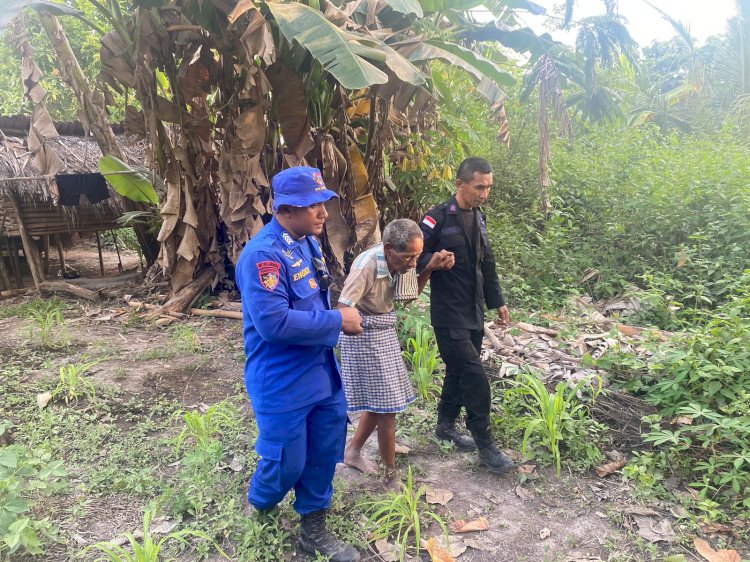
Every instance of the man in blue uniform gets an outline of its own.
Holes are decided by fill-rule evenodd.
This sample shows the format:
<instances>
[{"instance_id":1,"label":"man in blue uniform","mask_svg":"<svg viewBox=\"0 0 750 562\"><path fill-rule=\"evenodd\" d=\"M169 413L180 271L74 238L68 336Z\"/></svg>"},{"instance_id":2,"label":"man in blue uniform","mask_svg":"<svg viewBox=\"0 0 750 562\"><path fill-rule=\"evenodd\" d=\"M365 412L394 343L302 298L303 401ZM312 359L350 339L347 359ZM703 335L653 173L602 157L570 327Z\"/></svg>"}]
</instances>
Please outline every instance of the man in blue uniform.
<instances>
[{"instance_id":1,"label":"man in blue uniform","mask_svg":"<svg viewBox=\"0 0 750 562\"><path fill-rule=\"evenodd\" d=\"M318 169L306 167L295 167L279 173L273 179L275 217L244 248L236 268L236 279L242 295L246 360L245 381L259 428L256 450L260 458L248 492L249 503L261 513L274 508L293 487L295 491L294 509L301 515L299 548L313 555L319 553L336 562L359 561L358 551L327 533L325 519L333 492L332 485L336 462L342 462L346 436L347 408L337 361L333 351L341 331L352 336L361 332L361 317L355 308L331 310L328 288L331 282L316 236L322 233L327 214L324 203L337 195L326 188Z\"/></svg>"}]
</instances>

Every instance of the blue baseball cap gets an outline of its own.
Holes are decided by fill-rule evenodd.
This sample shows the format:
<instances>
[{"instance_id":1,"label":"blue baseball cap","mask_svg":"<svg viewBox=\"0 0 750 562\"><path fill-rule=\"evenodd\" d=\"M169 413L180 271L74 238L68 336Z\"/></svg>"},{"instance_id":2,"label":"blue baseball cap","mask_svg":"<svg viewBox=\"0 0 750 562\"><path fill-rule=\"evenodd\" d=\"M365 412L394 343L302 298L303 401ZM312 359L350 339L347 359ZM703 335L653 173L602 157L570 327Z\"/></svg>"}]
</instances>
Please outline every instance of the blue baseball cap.
<instances>
[{"instance_id":1,"label":"blue baseball cap","mask_svg":"<svg viewBox=\"0 0 750 562\"><path fill-rule=\"evenodd\" d=\"M326 188L320 170L312 167L298 166L283 171L275 175L272 182L274 195L273 209L276 213L281 205L287 205L297 207L308 207L315 204L327 201L338 196L335 192Z\"/></svg>"}]
</instances>

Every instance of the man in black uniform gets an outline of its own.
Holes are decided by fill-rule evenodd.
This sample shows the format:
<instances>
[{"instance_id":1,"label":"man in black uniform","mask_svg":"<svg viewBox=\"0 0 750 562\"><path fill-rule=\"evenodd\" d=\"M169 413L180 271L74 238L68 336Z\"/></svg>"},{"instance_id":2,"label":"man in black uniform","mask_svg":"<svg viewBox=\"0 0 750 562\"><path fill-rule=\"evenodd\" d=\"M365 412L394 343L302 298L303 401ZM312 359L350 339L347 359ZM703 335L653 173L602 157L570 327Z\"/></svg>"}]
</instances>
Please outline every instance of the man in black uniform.
<instances>
[{"instance_id":1,"label":"man in black uniform","mask_svg":"<svg viewBox=\"0 0 750 562\"><path fill-rule=\"evenodd\" d=\"M453 442L458 449L467 451L478 448L480 461L494 473L502 473L514 467L512 460L498 449L492 439L490 431L490 386L480 358L484 327L484 308L497 309L500 322L509 323L509 313L504 301L495 267L495 259L487 233L485 216L478 208L487 202L493 180L491 165L485 159L473 157L462 161L457 172L457 194L446 202L431 209L423 219L420 225L424 235L424 250L418 262L418 271L424 268L435 252L447 250L453 253L456 263L451 269L432 272L431 281L431 320L436 336L438 347L446 368L435 433L438 438ZM467 410L466 424L474 440L458 431L455 422L463 406Z\"/></svg>"}]
</instances>

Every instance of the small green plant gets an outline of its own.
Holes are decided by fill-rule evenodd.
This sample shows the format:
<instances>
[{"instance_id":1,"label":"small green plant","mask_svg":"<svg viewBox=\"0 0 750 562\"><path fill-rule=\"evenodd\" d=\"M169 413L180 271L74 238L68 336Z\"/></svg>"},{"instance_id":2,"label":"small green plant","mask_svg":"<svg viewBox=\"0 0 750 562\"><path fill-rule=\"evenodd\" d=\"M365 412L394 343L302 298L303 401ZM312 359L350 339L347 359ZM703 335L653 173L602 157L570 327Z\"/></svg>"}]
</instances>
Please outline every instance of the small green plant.
<instances>
[{"instance_id":1,"label":"small green plant","mask_svg":"<svg viewBox=\"0 0 750 562\"><path fill-rule=\"evenodd\" d=\"M89 369L100 362L99 360L78 364L69 364L60 367L59 374L59 381L52 393L53 398L62 395L67 405L72 401L77 401L80 396L85 396L90 400L95 398L96 394L94 384L89 380L83 376Z\"/></svg>"},{"instance_id":2,"label":"small green plant","mask_svg":"<svg viewBox=\"0 0 750 562\"><path fill-rule=\"evenodd\" d=\"M56 307L52 307L44 309L29 309L29 317L32 321L29 331L31 339L36 335L43 346L48 348L63 347L68 344L68 339L65 330L64 319L60 308Z\"/></svg>"},{"instance_id":3,"label":"small green plant","mask_svg":"<svg viewBox=\"0 0 750 562\"><path fill-rule=\"evenodd\" d=\"M171 330L172 338L176 348L181 351L192 354L198 353L201 349L201 342L197 332L194 327L183 324L176 324Z\"/></svg>"},{"instance_id":4,"label":"small green plant","mask_svg":"<svg viewBox=\"0 0 750 562\"><path fill-rule=\"evenodd\" d=\"M86 548L82 554L87 554L93 550L101 551L105 556L98 558L97 561L122 562L161 562L161 552L167 542L178 542L188 547L187 537L193 537L203 539L211 543L214 547L223 557L228 558L224 552L206 533L197 530L185 529L171 532L157 541L151 531L150 525L154 515L154 510L150 509L144 513L143 528L143 533L140 540L130 533L125 534L129 544L130 550L112 541L97 543ZM170 557L164 561L169 562L178 559Z\"/></svg>"},{"instance_id":5,"label":"small green plant","mask_svg":"<svg viewBox=\"0 0 750 562\"><path fill-rule=\"evenodd\" d=\"M426 488L423 484L416 489L413 479L412 470L409 466L406 483L402 485L401 492L390 492L383 498L363 503L362 506L368 515L368 526L372 528L373 536L378 539L383 538L394 537L397 545L400 549L400 560L404 560L407 549L411 548L410 538L413 539L414 547L418 558L421 548L422 531L425 519L436 522L441 528L447 538L447 528L442 518L436 513L426 508L423 497L426 493Z\"/></svg>"},{"instance_id":6,"label":"small green plant","mask_svg":"<svg viewBox=\"0 0 750 562\"><path fill-rule=\"evenodd\" d=\"M230 402L223 401L213 404L203 413L197 411L177 412L176 416L182 416L184 421L185 425L175 442L175 448L177 452L181 450L185 441L189 438L193 441L196 447L204 447L214 440L216 436L223 434L223 428L236 425L237 412L235 406Z\"/></svg>"},{"instance_id":7,"label":"small green plant","mask_svg":"<svg viewBox=\"0 0 750 562\"><path fill-rule=\"evenodd\" d=\"M531 436L539 436L542 445L550 451L554 458L557 474L561 474L561 461L560 446L576 417L583 415L587 412L587 406L579 401L577 394L585 388L591 388L590 379L584 379L572 386L565 382L558 383L553 394L549 391L542 380L530 373L522 373L515 385L515 392L521 393L522 400L530 415L523 438L522 452L525 456ZM600 377L596 377L598 385L593 391L592 399L596 398L601 390L602 382Z\"/></svg>"},{"instance_id":8,"label":"small green plant","mask_svg":"<svg viewBox=\"0 0 750 562\"><path fill-rule=\"evenodd\" d=\"M433 337L429 328L421 325L417 325L415 336L408 339L407 349L401 353L410 365L412 369L411 377L417 388L418 393L421 398L425 400L429 400L431 394L435 391L436 387L433 377L437 362L437 358L438 350L434 342Z\"/></svg>"},{"instance_id":9,"label":"small green plant","mask_svg":"<svg viewBox=\"0 0 750 562\"><path fill-rule=\"evenodd\" d=\"M36 520L30 513L32 505L31 500L33 495L47 491L54 480L67 476L60 460L52 460L49 453L37 449L29 451L24 445L16 444L0 448L0 558L19 552L35 555L43 553L43 546L40 537L53 537L52 527L47 519ZM12 426L7 422L0 422L0 436Z\"/></svg>"}]
</instances>

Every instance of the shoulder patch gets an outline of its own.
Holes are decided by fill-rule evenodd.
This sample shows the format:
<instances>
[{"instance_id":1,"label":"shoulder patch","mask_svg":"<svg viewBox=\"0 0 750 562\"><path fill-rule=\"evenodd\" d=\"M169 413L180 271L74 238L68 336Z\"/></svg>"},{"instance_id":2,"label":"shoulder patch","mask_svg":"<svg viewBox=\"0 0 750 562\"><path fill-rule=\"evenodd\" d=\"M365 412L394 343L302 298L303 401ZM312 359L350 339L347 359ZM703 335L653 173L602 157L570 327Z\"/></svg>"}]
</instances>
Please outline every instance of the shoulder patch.
<instances>
[{"instance_id":1,"label":"shoulder patch","mask_svg":"<svg viewBox=\"0 0 750 562\"><path fill-rule=\"evenodd\" d=\"M260 282L268 291L273 291L279 286L281 263L274 261L263 261L256 264L258 269Z\"/></svg>"},{"instance_id":2,"label":"shoulder patch","mask_svg":"<svg viewBox=\"0 0 750 562\"><path fill-rule=\"evenodd\" d=\"M433 230L436 225L436 220L432 217L428 215L426 215L423 220L424 221L421 222Z\"/></svg>"}]
</instances>

